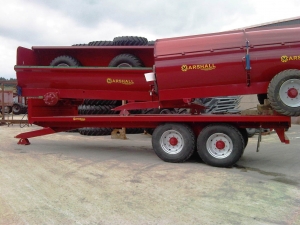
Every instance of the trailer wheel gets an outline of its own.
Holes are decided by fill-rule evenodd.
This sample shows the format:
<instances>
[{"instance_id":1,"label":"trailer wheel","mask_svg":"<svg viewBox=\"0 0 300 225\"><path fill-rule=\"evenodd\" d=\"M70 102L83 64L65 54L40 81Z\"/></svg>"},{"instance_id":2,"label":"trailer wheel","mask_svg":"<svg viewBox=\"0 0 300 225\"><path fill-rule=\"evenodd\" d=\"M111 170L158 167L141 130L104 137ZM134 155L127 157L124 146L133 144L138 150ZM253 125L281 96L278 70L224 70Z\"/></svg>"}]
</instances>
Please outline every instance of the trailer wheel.
<instances>
[{"instance_id":1,"label":"trailer wheel","mask_svg":"<svg viewBox=\"0 0 300 225\"><path fill-rule=\"evenodd\" d=\"M23 109L22 105L18 103L14 103L12 107L13 114L18 115L22 113L22 109Z\"/></svg>"},{"instance_id":2,"label":"trailer wheel","mask_svg":"<svg viewBox=\"0 0 300 225\"><path fill-rule=\"evenodd\" d=\"M77 66L81 66L80 62L76 59L70 56L64 55L62 56L56 57L50 64L50 66L67 67Z\"/></svg>"},{"instance_id":3,"label":"trailer wheel","mask_svg":"<svg viewBox=\"0 0 300 225\"><path fill-rule=\"evenodd\" d=\"M209 125L204 128L200 133L197 140L197 150L199 155L204 162L212 166L221 167L231 167L239 160L243 153L245 145L243 136L239 130L232 126L227 124L212 124L214 125Z\"/></svg>"},{"instance_id":4,"label":"trailer wheel","mask_svg":"<svg viewBox=\"0 0 300 225\"><path fill-rule=\"evenodd\" d=\"M165 123L167 124L160 125L155 129L152 135L152 145L154 150L158 157L167 162L183 162L187 160L193 154L195 147L195 137L193 132L191 128L185 124L169 123Z\"/></svg>"},{"instance_id":5,"label":"trailer wheel","mask_svg":"<svg viewBox=\"0 0 300 225\"><path fill-rule=\"evenodd\" d=\"M108 66L111 67L143 67L143 64L138 58L131 54L121 54L112 59Z\"/></svg>"},{"instance_id":6,"label":"trailer wheel","mask_svg":"<svg viewBox=\"0 0 300 225\"><path fill-rule=\"evenodd\" d=\"M271 81L268 88L268 97L271 105L274 110L281 114L289 116L300 116L300 70L292 69L290 70L286 70L281 72L274 77Z\"/></svg>"},{"instance_id":7,"label":"trailer wheel","mask_svg":"<svg viewBox=\"0 0 300 225\"><path fill-rule=\"evenodd\" d=\"M147 38L143 37L131 36L123 36L119 37L115 37L113 40L113 44L117 46L141 46L149 44Z\"/></svg>"}]
</instances>

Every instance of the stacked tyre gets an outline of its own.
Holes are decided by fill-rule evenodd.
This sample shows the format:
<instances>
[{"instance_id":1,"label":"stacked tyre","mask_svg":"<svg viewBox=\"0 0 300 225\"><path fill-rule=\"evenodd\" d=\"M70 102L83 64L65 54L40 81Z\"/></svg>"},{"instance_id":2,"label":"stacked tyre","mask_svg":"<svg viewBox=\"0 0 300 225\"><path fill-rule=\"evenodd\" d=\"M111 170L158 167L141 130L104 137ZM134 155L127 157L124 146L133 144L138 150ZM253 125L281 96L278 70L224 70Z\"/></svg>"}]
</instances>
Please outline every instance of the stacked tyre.
<instances>
[{"instance_id":1,"label":"stacked tyre","mask_svg":"<svg viewBox=\"0 0 300 225\"><path fill-rule=\"evenodd\" d=\"M122 104L121 101L106 100L92 99L85 99L83 104L78 107L78 115L105 115L119 113L112 110L114 108ZM147 38L134 36L122 36L120 37L116 37L111 41L92 41L87 44L75 44L72 46L141 46L154 45L154 41L148 42ZM114 57L109 63L108 67L144 67L143 62L139 58L132 54L127 53L123 53ZM71 56L67 55L63 55L55 58L50 64L50 66L73 67L84 66L78 60ZM110 135L113 130L113 128L86 127L78 129L79 133L83 135L94 136L106 135ZM144 129L140 128L126 128L126 134L143 133ZM129 114L141 114L143 110L132 110Z\"/></svg>"},{"instance_id":2,"label":"stacked tyre","mask_svg":"<svg viewBox=\"0 0 300 225\"><path fill-rule=\"evenodd\" d=\"M120 105L120 101L101 100L97 99L85 99L83 103L83 104L78 107L78 114L81 115L104 115L115 114L116 112L112 110L114 108ZM78 130L81 135L94 136L110 135L113 129L111 128L88 127L87 127L83 128L78 129Z\"/></svg>"},{"instance_id":3,"label":"stacked tyre","mask_svg":"<svg viewBox=\"0 0 300 225\"><path fill-rule=\"evenodd\" d=\"M88 99L84 99L84 104L79 106L78 109L78 114L81 115L102 115L117 114L118 112L113 110L113 107L114 108L121 105L123 103L120 101L106 100ZM78 129L78 130L81 135L93 136L97 136L110 135L111 133L114 129L113 128L99 127L87 127ZM143 129L141 128L127 128L126 131L127 134L132 134L143 133ZM142 110L131 110L133 111L128 111L132 114L141 114Z\"/></svg>"},{"instance_id":4,"label":"stacked tyre","mask_svg":"<svg viewBox=\"0 0 300 225\"><path fill-rule=\"evenodd\" d=\"M148 41L147 38L143 37L133 36L119 36L121 37L116 37L112 40L114 41L92 41L87 44L74 44L71 46L148 46L146 45L151 46L155 44L155 41Z\"/></svg>"}]
</instances>

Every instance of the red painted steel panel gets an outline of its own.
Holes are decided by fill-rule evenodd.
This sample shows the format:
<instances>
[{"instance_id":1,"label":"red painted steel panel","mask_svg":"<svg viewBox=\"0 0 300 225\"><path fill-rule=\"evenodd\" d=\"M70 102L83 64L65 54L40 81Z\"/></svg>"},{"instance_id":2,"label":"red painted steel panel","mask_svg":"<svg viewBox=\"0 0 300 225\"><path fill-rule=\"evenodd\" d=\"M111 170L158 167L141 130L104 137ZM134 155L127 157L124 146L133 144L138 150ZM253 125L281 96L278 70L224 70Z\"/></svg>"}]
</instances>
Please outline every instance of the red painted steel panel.
<instances>
[{"instance_id":1,"label":"red painted steel panel","mask_svg":"<svg viewBox=\"0 0 300 225\"><path fill-rule=\"evenodd\" d=\"M17 57L16 61L17 65L24 66L36 65L38 64L37 59L35 54L32 50L22 47L18 47L17 50Z\"/></svg>"},{"instance_id":2,"label":"red painted steel panel","mask_svg":"<svg viewBox=\"0 0 300 225\"><path fill-rule=\"evenodd\" d=\"M207 35L199 35L188 37L165 39L157 40L155 48L155 70L160 99L163 100L169 100L185 98L193 98L210 97L224 95L237 95L267 93L267 84L275 75L284 70L289 69L300 69L300 42L299 38L300 34L300 27L292 28L276 29L261 31L240 31ZM250 74L250 87L247 86L247 76L245 59L246 53L246 40L250 41L250 46L249 50L251 67ZM281 57L286 57L289 59L285 61Z\"/></svg>"},{"instance_id":3,"label":"red painted steel panel","mask_svg":"<svg viewBox=\"0 0 300 225\"><path fill-rule=\"evenodd\" d=\"M60 67L28 67L16 66L15 69L17 73L18 86L22 88L22 96L41 96L49 92L58 92L60 98L99 98L108 99L145 100L153 100L149 93L150 87L153 82L146 82L144 75L144 73L151 72L153 68L129 68L131 69L126 68L90 67L80 67L76 68L68 67L64 68Z\"/></svg>"}]
</instances>

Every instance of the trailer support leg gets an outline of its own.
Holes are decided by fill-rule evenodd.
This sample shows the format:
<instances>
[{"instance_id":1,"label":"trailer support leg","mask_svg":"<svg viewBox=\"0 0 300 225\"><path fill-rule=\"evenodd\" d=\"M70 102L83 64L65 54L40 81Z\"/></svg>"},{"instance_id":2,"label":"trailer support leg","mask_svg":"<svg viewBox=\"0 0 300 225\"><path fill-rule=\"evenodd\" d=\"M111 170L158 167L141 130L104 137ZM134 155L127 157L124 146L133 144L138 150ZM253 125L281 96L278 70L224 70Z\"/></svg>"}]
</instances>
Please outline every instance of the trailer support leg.
<instances>
[{"instance_id":1,"label":"trailer support leg","mask_svg":"<svg viewBox=\"0 0 300 225\"><path fill-rule=\"evenodd\" d=\"M28 139L26 138L22 139L24 138L21 138L18 143L20 145L30 145L30 143Z\"/></svg>"},{"instance_id":2,"label":"trailer support leg","mask_svg":"<svg viewBox=\"0 0 300 225\"><path fill-rule=\"evenodd\" d=\"M58 132L70 130L70 128L66 128L62 127L58 128L57 127L55 128L47 127L42 129L28 132L22 133L14 137L16 138L20 138L18 144L23 145L29 145L30 143L28 139L29 138L41 136L56 133Z\"/></svg>"},{"instance_id":3,"label":"trailer support leg","mask_svg":"<svg viewBox=\"0 0 300 225\"><path fill-rule=\"evenodd\" d=\"M275 130L278 136L282 143L289 144L290 142L290 141L286 135L285 133L285 129L283 128L275 128Z\"/></svg>"}]
</instances>

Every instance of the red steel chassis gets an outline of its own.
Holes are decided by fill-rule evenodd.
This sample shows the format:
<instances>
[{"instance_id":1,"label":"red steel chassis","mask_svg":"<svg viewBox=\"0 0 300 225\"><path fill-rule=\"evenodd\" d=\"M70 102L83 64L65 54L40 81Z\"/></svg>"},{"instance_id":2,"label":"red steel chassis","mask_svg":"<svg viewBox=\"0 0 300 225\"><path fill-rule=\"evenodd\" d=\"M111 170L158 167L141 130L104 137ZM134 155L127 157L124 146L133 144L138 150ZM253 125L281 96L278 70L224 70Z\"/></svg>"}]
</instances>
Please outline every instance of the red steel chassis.
<instances>
[{"instance_id":1,"label":"red steel chassis","mask_svg":"<svg viewBox=\"0 0 300 225\"><path fill-rule=\"evenodd\" d=\"M290 117L278 115L238 115L234 114L230 115L207 115L203 114L191 115L129 115L122 113L118 115L93 116L89 115L76 115L76 107L60 108L61 116L48 116L46 115L57 110L52 109L47 112L47 110L43 110L43 107L39 107L40 113L44 115L32 115L31 111L37 109L38 105L42 104L42 101L38 99L29 99L28 102L29 110L29 115L28 122L45 128L29 132L28 132L17 135L16 138L20 138L19 144L23 144L26 145L31 143L27 140L30 138L83 127L106 127L119 128L124 127L131 128L129 127L154 128L163 123L184 123L190 125L193 129L196 135L207 125L213 123L224 123L231 124L238 128L259 128L257 127L266 128L273 128L277 133L281 141L282 142L288 144L289 140L285 134L285 129L290 126ZM74 115L63 115L68 113L71 113L73 111Z\"/></svg>"}]
</instances>

